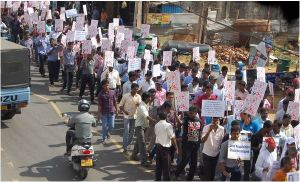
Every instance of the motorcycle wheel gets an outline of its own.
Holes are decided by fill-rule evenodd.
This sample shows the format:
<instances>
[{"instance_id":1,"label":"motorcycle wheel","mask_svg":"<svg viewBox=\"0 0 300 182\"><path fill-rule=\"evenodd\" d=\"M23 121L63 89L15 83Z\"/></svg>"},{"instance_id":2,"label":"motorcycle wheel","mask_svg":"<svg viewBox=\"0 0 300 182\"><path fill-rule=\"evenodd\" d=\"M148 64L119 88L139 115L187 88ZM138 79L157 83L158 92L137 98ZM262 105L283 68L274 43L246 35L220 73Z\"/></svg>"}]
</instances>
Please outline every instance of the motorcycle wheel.
<instances>
[{"instance_id":1,"label":"motorcycle wheel","mask_svg":"<svg viewBox=\"0 0 300 182\"><path fill-rule=\"evenodd\" d=\"M80 179L83 180L87 177L88 173L88 169L86 168L81 168L79 172Z\"/></svg>"}]
</instances>

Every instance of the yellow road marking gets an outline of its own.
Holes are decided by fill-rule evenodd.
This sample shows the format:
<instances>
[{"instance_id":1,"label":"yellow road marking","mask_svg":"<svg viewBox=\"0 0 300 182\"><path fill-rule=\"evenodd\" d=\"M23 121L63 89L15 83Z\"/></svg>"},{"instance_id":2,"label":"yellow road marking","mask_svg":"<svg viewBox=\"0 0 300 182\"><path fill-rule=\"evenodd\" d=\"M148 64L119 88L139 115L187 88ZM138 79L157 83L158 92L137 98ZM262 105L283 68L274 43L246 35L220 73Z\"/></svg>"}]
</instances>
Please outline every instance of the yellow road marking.
<instances>
[{"instance_id":1,"label":"yellow road marking","mask_svg":"<svg viewBox=\"0 0 300 182\"><path fill-rule=\"evenodd\" d=\"M62 117L62 113L60 109L59 108L56 103L55 103L49 99L43 96L33 93L33 95L34 95L44 100L45 100L50 103L50 104L55 111L58 115L61 119ZM116 140L111 137L111 141L118 150L121 154L122 153L122 149L123 147L119 144L118 143ZM128 156L124 154L122 155L129 161L127 162L133 165L139 165L139 162L135 161L132 161L129 156ZM153 172L151 171L139 166L136 167L138 168L144 171L144 172L151 173ZM92 128L92 133L99 133L93 129Z\"/></svg>"}]
</instances>

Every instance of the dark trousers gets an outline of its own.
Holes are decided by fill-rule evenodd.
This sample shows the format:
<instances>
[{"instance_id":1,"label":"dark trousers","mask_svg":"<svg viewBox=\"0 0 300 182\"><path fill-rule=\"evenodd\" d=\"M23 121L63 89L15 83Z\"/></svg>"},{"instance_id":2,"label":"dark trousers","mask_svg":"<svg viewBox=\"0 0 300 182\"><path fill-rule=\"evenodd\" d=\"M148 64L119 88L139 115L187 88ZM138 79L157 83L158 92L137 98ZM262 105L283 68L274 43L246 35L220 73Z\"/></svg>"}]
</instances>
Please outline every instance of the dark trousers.
<instances>
[{"instance_id":1,"label":"dark trousers","mask_svg":"<svg viewBox=\"0 0 300 182\"><path fill-rule=\"evenodd\" d=\"M49 77L50 84L53 85L55 80L56 76L55 77L56 73L57 63L59 61L48 61L48 65Z\"/></svg>"},{"instance_id":2,"label":"dark trousers","mask_svg":"<svg viewBox=\"0 0 300 182\"><path fill-rule=\"evenodd\" d=\"M135 128L136 140L132 154L132 158L136 158L138 153L140 153L140 159L141 163L145 163L147 160L146 144L145 141L145 131L147 131L140 126L139 126Z\"/></svg>"},{"instance_id":3,"label":"dark trousers","mask_svg":"<svg viewBox=\"0 0 300 182\"><path fill-rule=\"evenodd\" d=\"M156 144L157 153L156 160L156 172L155 170L156 177L156 181L161 181L161 176L163 173L163 181L170 181L170 148L164 147L162 145L158 144Z\"/></svg>"},{"instance_id":4,"label":"dark trousers","mask_svg":"<svg viewBox=\"0 0 300 182\"><path fill-rule=\"evenodd\" d=\"M64 72L63 76L64 74L63 81L63 89L65 89L68 84L67 92L69 93L71 90L72 85L73 81L73 73L72 71L68 71L68 73L65 69Z\"/></svg>"},{"instance_id":5,"label":"dark trousers","mask_svg":"<svg viewBox=\"0 0 300 182\"><path fill-rule=\"evenodd\" d=\"M94 95L98 96L99 92L100 94L101 88L101 83L100 78L97 78L96 81L97 86L96 89L96 94Z\"/></svg>"},{"instance_id":6,"label":"dark trousers","mask_svg":"<svg viewBox=\"0 0 300 182\"><path fill-rule=\"evenodd\" d=\"M55 80L53 81L57 82L59 78L60 66L60 62L61 61L57 60L55 66L55 73L54 71L55 77L54 76Z\"/></svg>"},{"instance_id":7,"label":"dark trousers","mask_svg":"<svg viewBox=\"0 0 300 182\"><path fill-rule=\"evenodd\" d=\"M244 163L244 181L249 181L250 179L251 164L251 161L249 160L245 160Z\"/></svg>"},{"instance_id":8,"label":"dark trousers","mask_svg":"<svg viewBox=\"0 0 300 182\"><path fill-rule=\"evenodd\" d=\"M40 61L39 66L39 71L42 76L46 75L45 74L45 70L44 66L46 59L46 55L40 54L39 55L39 63Z\"/></svg>"},{"instance_id":9,"label":"dark trousers","mask_svg":"<svg viewBox=\"0 0 300 182\"><path fill-rule=\"evenodd\" d=\"M75 130L73 129L69 129L66 133L66 138L65 136L66 144L66 151L69 152L70 152L73 146L73 141L75 141Z\"/></svg>"},{"instance_id":10,"label":"dark trousers","mask_svg":"<svg viewBox=\"0 0 300 182\"><path fill-rule=\"evenodd\" d=\"M79 83L81 78L82 72L82 70L78 69L76 73L76 88L79 88Z\"/></svg>"},{"instance_id":11,"label":"dark trousers","mask_svg":"<svg viewBox=\"0 0 300 182\"><path fill-rule=\"evenodd\" d=\"M225 167L226 172L230 173L231 174L230 181L241 181L241 172L239 168L238 167L234 168ZM221 181L225 181L226 179L226 178L222 173L221 180Z\"/></svg>"},{"instance_id":12,"label":"dark trousers","mask_svg":"<svg viewBox=\"0 0 300 182\"><path fill-rule=\"evenodd\" d=\"M184 169L186 165L190 162L190 167L187 179L189 181L193 180L197 165L198 155L199 144L190 142L183 142L182 145L182 159L179 164L175 173L175 176L179 176L179 175Z\"/></svg>"},{"instance_id":13,"label":"dark trousers","mask_svg":"<svg viewBox=\"0 0 300 182\"><path fill-rule=\"evenodd\" d=\"M218 157L219 155L215 156L217 157L212 157L207 155L203 153L204 172L203 179L205 181L213 181L214 179L216 167L218 161Z\"/></svg>"},{"instance_id":14,"label":"dark trousers","mask_svg":"<svg viewBox=\"0 0 300 182\"><path fill-rule=\"evenodd\" d=\"M79 96L82 97L84 93L86 85L87 84L88 84L90 93L91 101L94 101L94 78L93 74L82 74L81 83L80 92Z\"/></svg>"}]
</instances>

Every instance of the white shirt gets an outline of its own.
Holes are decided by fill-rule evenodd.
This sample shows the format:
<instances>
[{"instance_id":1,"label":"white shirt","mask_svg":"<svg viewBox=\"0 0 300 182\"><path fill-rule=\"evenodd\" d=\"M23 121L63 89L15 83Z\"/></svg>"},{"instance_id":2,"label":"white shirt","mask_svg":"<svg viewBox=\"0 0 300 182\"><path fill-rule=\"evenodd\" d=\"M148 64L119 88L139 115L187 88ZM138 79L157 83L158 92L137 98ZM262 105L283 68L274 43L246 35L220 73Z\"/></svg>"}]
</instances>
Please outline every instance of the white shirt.
<instances>
[{"instance_id":1,"label":"white shirt","mask_svg":"<svg viewBox=\"0 0 300 182\"><path fill-rule=\"evenodd\" d=\"M224 81L227 81L227 74L225 77L221 74L220 74L217 79L217 82L218 88L223 85L224 85Z\"/></svg>"},{"instance_id":2,"label":"white shirt","mask_svg":"<svg viewBox=\"0 0 300 182\"><path fill-rule=\"evenodd\" d=\"M105 79L107 76L108 73L109 88L111 89L115 89L117 85L121 85L121 82L119 76L119 72L117 70L113 69L112 73L111 71L110 73L108 67L101 75L101 81Z\"/></svg>"},{"instance_id":3,"label":"white shirt","mask_svg":"<svg viewBox=\"0 0 300 182\"><path fill-rule=\"evenodd\" d=\"M149 115L149 107L146 103L142 101L137 110L136 117L135 127L141 126L143 128L149 128L149 122L147 118Z\"/></svg>"},{"instance_id":4,"label":"white shirt","mask_svg":"<svg viewBox=\"0 0 300 182\"><path fill-rule=\"evenodd\" d=\"M171 124L166 122L166 120L160 120L155 126L154 130L155 132L156 138L156 142L164 147L171 147L171 138L175 138L175 136L172 125Z\"/></svg>"},{"instance_id":5,"label":"white shirt","mask_svg":"<svg viewBox=\"0 0 300 182\"><path fill-rule=\"evenodd\" d=\"M199 89L199 84L198 84L195 86L194 87L192 83L189 83L188 86L189 93L193 93L192 94L196 93Z\"/></svg>"},{"instance_id":6,"label":"white shirt","mask_svg":"<svg viewBox=\"0 0 300 182\"><path fill-rule=\"evenodd\" d=\"M274 159L272 153L271 153L265 148L263 149L261 149L258 156L255 166L255 173L258 177L262 179L262 181L271 181L271 178L270 173L273 165ZM269 172L263 172L263 168L264 169L268 167L269 168ZM263 147L265 147L264 145Z\"/></svg>"},{"instance_id":7,"label":"white shirt","mask_svg":"<svg viewBox=\"0 0 300 182\"><path fill-rule=\"evenodd\" d=\"M129 119L136 119L136 112L138 107L142 100L141 101L141 96L139 94L135 94L133 97L131 93L128 93L124 95L123 96L121 100L119 105L124 107L124 110L128 112L130 114L128 115L127 116L124 112L124 118Z\"/></svg>"},{"instance_id":8,"label":"white shirt","mask_svg":"<svg viewBox=\"0 0 300 182\"><path fill-rule=\"evenodd\" d=\"M140 89L144 90L142 91L145 92L151 89L155 89L156 88L155 85L154 81L151 79L150 78L150 82L147 82L146 79L143 79L140 83Z\"/></svg>"},{"instance_id":9,"label":"white shirt","mask_svg":"<svg viewBox=\"0 0 300 182\"><path fill-rule=\"evenodd\" d=\"M204 144L203 151L206 155L213 157L216 157L219 153L222 141L225 134L225 131L223 126L218 125L217 131L213 130L210 132L208 137ZM211 124L204 126L202 134L202 139L208 132Z\"/></svg>"}]
</instances>

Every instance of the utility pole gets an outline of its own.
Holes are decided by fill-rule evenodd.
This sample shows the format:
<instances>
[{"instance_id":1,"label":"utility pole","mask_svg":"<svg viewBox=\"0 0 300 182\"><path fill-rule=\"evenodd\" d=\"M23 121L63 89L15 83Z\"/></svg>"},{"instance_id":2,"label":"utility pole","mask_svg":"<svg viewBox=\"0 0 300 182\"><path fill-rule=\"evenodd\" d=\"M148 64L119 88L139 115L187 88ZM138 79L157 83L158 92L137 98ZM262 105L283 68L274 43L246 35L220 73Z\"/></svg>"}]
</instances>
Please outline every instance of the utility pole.
<instances>
[{"instance_id":1,"label":"utility pole","mask_svg":"<svg viewBox=\"0 0 300 182\"><path fill-rule=\"evenodd\" d=\"M202 36L203 24L203 18L202 18L204 14L204 3L206 2L202 1L201 9L200 13L201 17L200 15L199 18L198 23L199 27L198 42L199 43L201 43Z\"/></svg>"},{"instance_id":2,"label":"utility pole","mask_svg":"<svg viewBox=\"0 0 300 182\"><path fill-rule=\"evenodd\" d=\"M142 23L142 1L136 1L135 4L135 9L134 18L134 22L133 24L135 28L140 28Z\"/></svg>"},{"instance_id":3,"label":"utility pole","mask_svg":"<svg viewBox=\"0 0 300 182\"><path fill-rule=\"evenodd\" d=\"M149 1L145 1L143 2L144 4L143 11L144 9L143 16L144 14L143 19L143 24L147 24L147 18L149 11L150 2Z\"/></svg>"}]
</instances>

